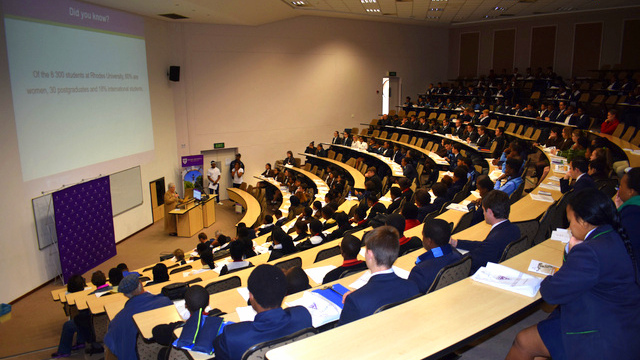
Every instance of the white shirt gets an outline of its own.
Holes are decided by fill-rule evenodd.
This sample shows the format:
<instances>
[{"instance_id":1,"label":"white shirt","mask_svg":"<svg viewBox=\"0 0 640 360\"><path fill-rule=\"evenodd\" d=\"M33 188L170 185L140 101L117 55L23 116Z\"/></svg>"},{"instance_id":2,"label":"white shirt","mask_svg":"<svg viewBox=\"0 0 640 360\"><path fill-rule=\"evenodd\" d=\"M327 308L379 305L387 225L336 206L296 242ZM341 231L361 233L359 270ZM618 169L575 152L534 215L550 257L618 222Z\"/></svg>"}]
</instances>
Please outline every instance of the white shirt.
<instances>
[{"instance_id":1,"label":"white shirt","mask_svg":"<svg viewBox=\"0 0 640 360\"><path fill-rule=\"evenodd\" d=\"M216 168L209 168L207 171L207 177L213 179L214 181L219 179L219 178L221 174L220 170L217 166ZM209 188L214 190L218 188L218 183L214 183L210 181L209 182Z\"/></svg>"},{"instance_id":2,"label":"white shirt","mask_svg":"<svg viewBox=\"0 0 640 360\"><path fill-rule=\"evenodd\" d=\"M242 184L244 171L241 167L237 172L234 173L233 178L233 183L236 184Z\"/></svg>"},{"instance_id":3,"label":"white shirt","mask_svg":"<svg viewBox=\"0 0 640 360\"><path fill-rule=\"evenodd\" d=\"M360 149L363 150L367 150L368 146L369 145L365 142L361 142L359 146Z\"/></svg>"}]
</instances>

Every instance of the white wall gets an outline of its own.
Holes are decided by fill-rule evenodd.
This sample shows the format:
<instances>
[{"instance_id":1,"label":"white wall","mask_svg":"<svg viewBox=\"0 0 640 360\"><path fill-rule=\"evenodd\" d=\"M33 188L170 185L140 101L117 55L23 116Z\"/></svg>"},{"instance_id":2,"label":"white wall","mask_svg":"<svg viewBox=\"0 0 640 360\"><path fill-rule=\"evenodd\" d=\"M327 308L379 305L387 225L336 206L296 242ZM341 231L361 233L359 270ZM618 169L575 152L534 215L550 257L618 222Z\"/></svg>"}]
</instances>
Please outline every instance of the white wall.
<instances>
[{"instance_id":1,"label":"white wall","mask_svg":"<svg viewBox=\"0 0 640 360\"><path fill-rule=\"evenodd\" d=\"M611 65L620 63L624 20L640 18L640 7L613 10L573 13L550 16L540 16L522 19L512 20L489 21L472 25L462 25L451 28L449 40L449 57L451 66L449 67L448 76L454 78L458 77L458 68L460 52L460 34L468 32L480 32L479 69L478 75L486 75L492 67L493 36L494 30L509 29L516 29L515 57L514 61L520 72L524 73L530 62L531 33L534 26L557 26L556 35L555 57L554 72L565 77L570 77L573 59L573 41L576 24L602 22L603 28L600 64L607 64ZM495 69L496 73L502 69Z\"/></svg>"},{"instance_id":2,"label":"white wall","mask_svg":"<svg viewBox=\"0 0 640 360\"><path fill-rule=\"evenodd\" d=\"M3 110L0 114L0 142L2 149L0 162L3 173L0 179L0 187L3 193L3 204L0 208L0 284L1 289L0 302L10 302L56 276L59 269L59 262L56 249L52 245L40 252L38 246L31 204L31 198L38 196L41 192L57 188L62 184L71 184L103 174L109 174L131 166L123 160L102 168L93 167L26 183L22 181L8 70L4 31L4 23L0 27L0 106ZM145 26L151 105L155 146L155 156L150 162L141 164L143 204L114 218L114 225L117 242L152 223L149 188L149 182L160 177L165 177L167 181L176 181L178 177L173 99L173 94L166 76L171 50L166 44L168 33L167 22L146 19ZM47 157L47 149L42 149L41 156Z\"/></svg>"},{"instance_id":3,"label":"white wall","mask_svg":"<svg viewBox=\"0 0 640 360\"><path fill-rule=\"evenodd\" d=\"M214 142L224 142L227 147L237 147L247 168L248 183L255 183L251 176L259 174L264 168L264 163L284 158L286 150L302 152L310 140L329 141L334 130L342 130L346 127L359 127L377 117L381 110L381 81L388 71L396 71L403 84L403 94L415 97L417 92L423 92L429 82L441 80L447 67L448 30L444 29L351 20L304 16L255 27L218 25L174 24L173 48L178 55L175 65L181 65L181 80L174 88L179 155L197 154L212 147Z\"/></svg>"}]
</instances>

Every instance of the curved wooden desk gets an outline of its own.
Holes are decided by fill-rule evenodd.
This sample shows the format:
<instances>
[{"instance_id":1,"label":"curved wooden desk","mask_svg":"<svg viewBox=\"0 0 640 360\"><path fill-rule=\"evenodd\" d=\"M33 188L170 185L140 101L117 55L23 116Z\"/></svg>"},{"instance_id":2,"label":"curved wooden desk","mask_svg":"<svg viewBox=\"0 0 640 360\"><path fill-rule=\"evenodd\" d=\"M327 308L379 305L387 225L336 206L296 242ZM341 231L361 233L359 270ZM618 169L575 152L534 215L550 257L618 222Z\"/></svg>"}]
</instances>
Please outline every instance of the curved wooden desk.
<instances>
[{"instance_id":1,"label":"curved wooden desk","mask_svg":"<svg viewBox=\"0 0 640 360\"><path fill-rule=\"evenodd\" d=\"M244 217L235 225L237 226L240 222L244 222L247 227L253 227L259 217L261 212L261 208L259 202L249 193L238 188L227 188L229 198L237 203L240 203L246 211Z\"/></svg>"},{"instance_id":2,"label":"curved wooden desk","mask_svg":"<svg viewBox=\"0 0 640 360\"><path fill-rule=\"evenodd\" d=\"M640 155L632 153L627 150L640 151L640 147L637 146L629 142L613 136L612 135L604 134L598 132L590 131L589 133L606 139L612 144L620 149L620 151L626 155L628 160L631 167L640 167Z\"/></svg>"},{"instance_id":3,"label":"curved wooden desk","mask_svg":"<svg viewBox=\"0 0 640 360\"><path fill-rule=\"evenodd\" d=\"M339 161L332 159L324 157L319 157L311 154L299 153L299 155L305 156L324 161L337 166L341 168L350 175L354 182L353 188L357 189L364 189L365 178L363 174L356 169Z\"/></svg>"},{"instance_id":4,"label":"curved wooden desk","mask_svg":"<svg viewBox=\"0 0 640 360\"><path fill-rule=\"evenodd\" d=\"M404 177L403 171L402 167L398 164L394 162L389 158L382 155L359 149L353 148L348 146L335 144L325 143L321 143L328 146L335 147L347 150L367 156L373 158L382 163L386 166L394 177Z\"/></svg>"}]
</instances>

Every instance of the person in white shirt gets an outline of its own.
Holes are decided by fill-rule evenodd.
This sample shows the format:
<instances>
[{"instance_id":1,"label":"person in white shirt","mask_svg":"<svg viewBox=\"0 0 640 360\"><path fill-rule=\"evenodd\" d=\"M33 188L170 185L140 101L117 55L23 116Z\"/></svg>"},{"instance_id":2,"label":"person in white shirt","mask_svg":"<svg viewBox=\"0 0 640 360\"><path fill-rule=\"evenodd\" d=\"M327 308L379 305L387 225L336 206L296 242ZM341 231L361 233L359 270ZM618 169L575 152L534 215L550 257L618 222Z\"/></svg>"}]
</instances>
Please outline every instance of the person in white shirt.
<instances>
[{"instance_id":1,"label":"person in white shirt","mask_svg":"<svg viewBox=\"0 0 640 360\"><path fill-rule=\"evenodd\" d=\"M243 177L244 171L241 167L239 162L234 163L234 167L231 172L232 173L233 181L233 187L238 189L243 182Z\"/></svg>"},{"instance_id":2,"label":"person in white shirt","mask_svg":"<svg viewBox=\"0 0 640 360\"><path fill-rule=\"evenodd\" d=\"M216 193L218 203L222 205L219 195L219 183L221 175L220 169L216 165L216 161L211 161L211 167L207 171L207 177L209 181L209 185L208 186L210 195Z\"/></svg>"}]
</instances>

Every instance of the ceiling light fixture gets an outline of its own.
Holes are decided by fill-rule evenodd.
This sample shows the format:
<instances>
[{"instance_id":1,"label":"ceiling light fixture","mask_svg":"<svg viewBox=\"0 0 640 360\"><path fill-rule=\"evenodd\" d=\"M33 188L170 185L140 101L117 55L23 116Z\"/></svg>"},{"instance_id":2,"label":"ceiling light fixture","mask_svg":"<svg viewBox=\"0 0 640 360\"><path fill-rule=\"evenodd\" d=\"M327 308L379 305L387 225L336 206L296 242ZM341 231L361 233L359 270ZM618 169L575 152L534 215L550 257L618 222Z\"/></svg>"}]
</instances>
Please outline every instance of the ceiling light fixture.
<instances>
[{"instance_id":1,"label":"ceiling light fixture","mask_svg":"<svg viewBox=\"0 0 640 360\"><path fill-rule=\"evenodd\" d=\"M444 8L430 8L429 11L444 11Z\"/></svg>"},{"instance_id":2,"label":"ceiling light fixture","mask_svg":"<svg viewBox=\"0 0 640 360\"><path fill-rule=\"evenodd\" d=\"M380 9L371 9L367 8L366 11L369 13L380 13Z\"/></svg>"},{"instance_id":3,"label":"ceiling light fixture","mask_svg":"<svg viewBox=\"0 0 640 360\"><path fill-rule=\"evenodd\" d=\"M360 0L362 4L373 4L377 2L376 0Z\"/></svg>"}]
</instances>

